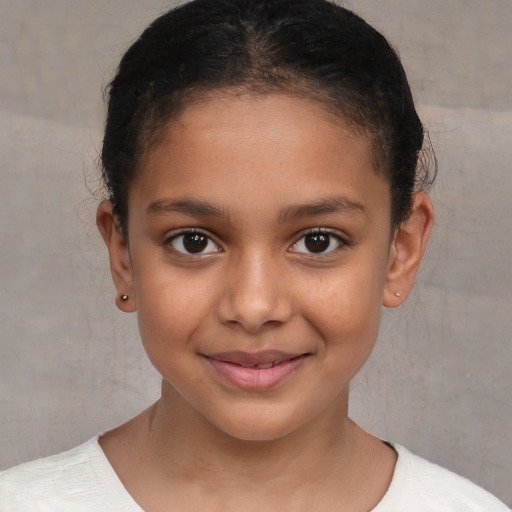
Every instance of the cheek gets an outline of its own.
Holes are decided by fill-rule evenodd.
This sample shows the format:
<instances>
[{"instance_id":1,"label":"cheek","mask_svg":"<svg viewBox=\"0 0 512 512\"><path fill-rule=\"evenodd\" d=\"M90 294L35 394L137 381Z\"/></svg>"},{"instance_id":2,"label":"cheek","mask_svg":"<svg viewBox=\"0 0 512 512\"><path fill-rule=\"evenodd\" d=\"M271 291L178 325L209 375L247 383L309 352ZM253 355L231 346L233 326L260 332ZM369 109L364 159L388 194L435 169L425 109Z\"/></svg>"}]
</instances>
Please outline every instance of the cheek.
<instances>
[{"instance_id":1,"label":"cheek","mask_svg":"<svg viewBox=\"0 0 512 512\"><path fill-rule=\"evenodd\" d=\"M324 368L326 385L334 385L340 388L346 387L367 360L373 350L378 335L381 316L381 310L380 297L369 288L347 287L345 291L333 290L331 297L333 298L332 302L327 301L318 325L322 326Z\"/></svg>"},{"instance_id":2,"label":"cheek","mask_svg":"<svg viewBox=\"0 0 512 512\"><path fill-rule=\"evenodd\" d=\"M382 292L384 284L384 273L377 268L372 273L372 267L362 265L360 269L355 267L340 269L325 275L322 280L310 286L310 298L304 306L304 317L319 334L323 341L323 348L327 361L333 373L338 372L340 364L352 367L354 372L365 362L372 350L377 338L380 322L382 306Z\"/></svg>"},{"instance_id":3,"label":"cheek","mask_svg":"<svg viewBox=\"0 0 512 512\"><path fill-rule=\"evenodd\" d=\"M187 308L187 300L154 304L154 300L144 302L144 306L138 309L137 315L140 337L147 356L154 367L164 379L172 382L174 386L179 386L179 382L186 381L191 372L189 365L191 360L190 355L195 356L191 340L200 322L197 308L190 304Z\"/></svg>"},{"instance_id":4,"label":"cheek","mask_svg":"<svg viewBox=\"0 0 512 512\"><path fill-rule=\"evenodd\" d=\"M210 293L214 286L215 274L199 270L191 273L189 269L183 269L171 264L157 251L148 251L141 252L133 263L133 275L138 315L144 318L151 318L156 325L169 324L178 329L188 330L194 326L196 316L200 316L203 310L207 308L211 300Z\"/></svg>"},{"instance_id":5,"label":"cheek","mask_svg":"<svg viewBox=\"0 0 512 512\"><path fill-rule=\"evenodd\" d=\"M159 272L154 272L155 267L149 272L144 271L152 265L144 265L142 272L137 272L137 268L134 264L134 280L139 330L143 344L150 359L157 369L162 373L164 365L172 364L192 349L191 344L195 333L208 319L212 312L211 299L207 291L212 289L212 283L207 282L205 278L191 279L183 279L179 272L172 271L165 267Z\"/></svg>"},{"instance_id":6,"label":"cheek","mask_svg":"<svg viewBox=\"0 0 512 512\"><path fill-rule=\"evenodd\" d=\"M309 298L306 303L310 315L317 317L320 325L331 326L330 330L343 332L349 330L356 332L372 326L374 318L377 325L379 322L385 278L382 271L372 272L372 268L361 265L361 269L348 268L336 269L326 274L320 279L313 280L304 287Z\"/></svg>"}]
</instances>

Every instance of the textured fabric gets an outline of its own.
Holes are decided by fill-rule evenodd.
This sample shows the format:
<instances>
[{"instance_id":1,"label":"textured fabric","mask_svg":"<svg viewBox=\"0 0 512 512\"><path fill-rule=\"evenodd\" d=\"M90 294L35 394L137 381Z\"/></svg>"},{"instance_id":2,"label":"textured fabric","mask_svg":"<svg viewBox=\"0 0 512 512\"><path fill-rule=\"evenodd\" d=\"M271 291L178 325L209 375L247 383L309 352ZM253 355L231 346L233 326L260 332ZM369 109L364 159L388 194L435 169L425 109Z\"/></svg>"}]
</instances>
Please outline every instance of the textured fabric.
<instances>
[{"instance_id":1,"label":"textured fabric","mask_svg":"<svg viewBox=\"0 0 512 512\"><path fill-rule=\"evenodd\" d=\"M0 473L0 512L141 512L142 508L138 506L125 489L112 468L98 443L97 437L78 447L61 454L27 463ZM400 445L393 445L398 453L398 459L393 478L387 493L373 512L509 512L508 508L491 495L468 480L412 454Z\"/></svg>"},{"instance_id":2,"label":"textured fabric","mask_svg":"<svg viewBox=\"0 0 512 512\"><path fill-rule=\"evenodd\" d=\"M98 443L97 438L93 439L69 451L46 458L29 462L0 473L0 512L142 512L142 508L138 506L124 488Z\"/></svg>"},{"instance_id":3,"label":"textured fabric","mask_svg":"<svg viewBox=\"0 0 512 512\"><path fill-rule=\"evenodd\" d=\"M413 454L399 445L391 444L398 453L398 459L391 484L385 496L372 512L510 512L509 508L493 496L467 479Z\"/></svg>"}]
</instances>

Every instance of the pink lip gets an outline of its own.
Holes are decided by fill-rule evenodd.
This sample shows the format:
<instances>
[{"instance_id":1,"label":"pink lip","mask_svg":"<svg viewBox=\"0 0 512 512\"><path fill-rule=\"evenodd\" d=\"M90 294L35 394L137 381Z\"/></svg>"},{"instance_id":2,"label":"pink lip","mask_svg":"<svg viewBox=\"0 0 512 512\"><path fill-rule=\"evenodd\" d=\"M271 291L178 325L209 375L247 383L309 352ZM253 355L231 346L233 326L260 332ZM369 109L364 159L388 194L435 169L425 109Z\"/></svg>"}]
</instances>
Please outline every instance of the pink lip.
<instances>
[{"instance_id":1,"label":"pink lip","mask_svg":"<svg viewBox=\"0 0 512 512\"><path fill-rule=\"evenodd\" d=\"M265 351L254 354L239 352L227 352L209 355L206 359L220 375L232 384L238 387L249 390L262 390L271 388L282 382L291 376L300 366L309 354L289 354L278 351ZM255 365L272 365L271 367L261 368Z\"/></svg>"}]
</instances>

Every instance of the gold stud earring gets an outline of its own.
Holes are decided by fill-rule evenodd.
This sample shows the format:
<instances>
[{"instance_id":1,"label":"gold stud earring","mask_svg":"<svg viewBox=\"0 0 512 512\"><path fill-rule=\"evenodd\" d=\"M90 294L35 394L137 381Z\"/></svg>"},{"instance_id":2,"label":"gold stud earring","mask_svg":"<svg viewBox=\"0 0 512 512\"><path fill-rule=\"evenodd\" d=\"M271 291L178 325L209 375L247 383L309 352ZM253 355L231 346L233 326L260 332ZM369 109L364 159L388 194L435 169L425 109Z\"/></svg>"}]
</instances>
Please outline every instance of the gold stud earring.
<instances>
[{"instance_id":1,"label":"gold stud earring","mask_svg":"<svg viewBox=\"0 0 512 512\"><path fill-rule=\"evenodd\" d=\"M400 297L400 293L399 292L395 292L395 294L393 294L397 297Z\"/></svg>"}]
</instances>

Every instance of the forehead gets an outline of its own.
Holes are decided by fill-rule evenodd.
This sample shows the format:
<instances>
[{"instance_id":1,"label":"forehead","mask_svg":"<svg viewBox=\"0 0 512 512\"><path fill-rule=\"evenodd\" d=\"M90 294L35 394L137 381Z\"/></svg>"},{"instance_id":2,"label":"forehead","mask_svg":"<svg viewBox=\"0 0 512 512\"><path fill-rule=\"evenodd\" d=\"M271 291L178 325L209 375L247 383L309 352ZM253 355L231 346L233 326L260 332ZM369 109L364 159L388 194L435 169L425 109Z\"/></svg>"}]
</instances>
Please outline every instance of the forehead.
<instances>
[{"instance_id":1,"label":"forehead","mask_svg":"<svg viewBox=\"0 0 512 512\"><path fill-rule=\"evenodd\" d=\"M352 128L337 116L332 115L318 102L281 94L265 95L213 93L207 97L188 105L176 119L169 123L156 145L149 150L141 166L141 170L132 188L148 199L166 195L207 194L211 198L217 194L224 203L227 195L248 197L257 194L271 195L272 190L287 191L309 201L334 189L351 195L357 203L383 196L385 208L389 209L388 184L375 170L372 138Z\"/></svg>"}]
</instances>

